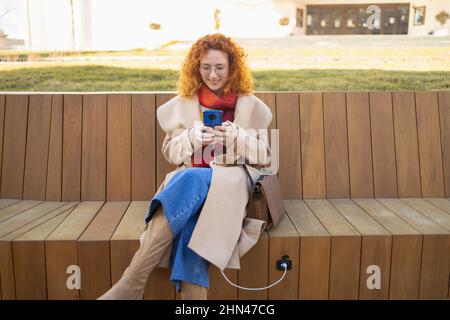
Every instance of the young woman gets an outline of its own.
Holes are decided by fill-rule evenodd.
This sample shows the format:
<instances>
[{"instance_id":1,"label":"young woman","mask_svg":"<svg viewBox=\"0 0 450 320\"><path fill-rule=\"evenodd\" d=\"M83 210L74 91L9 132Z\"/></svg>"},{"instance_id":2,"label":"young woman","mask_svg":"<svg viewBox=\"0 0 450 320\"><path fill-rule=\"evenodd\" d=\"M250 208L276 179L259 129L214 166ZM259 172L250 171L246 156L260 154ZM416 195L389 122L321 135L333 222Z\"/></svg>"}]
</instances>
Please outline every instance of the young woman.
<instances>
[{"instance_id":1,"label":"young woman","mask_svg":"<svg viewBox=\"0 0 450 320\"><path fill-rule=\"evenodd\" d=\"M188 53L183 65L178 85L178 95L157 109L157 120L166 135L162 145L162 153L169 163L178 167L169 173L149 204L145 220L148 228L141 237L141 245L120 280L99 299L142 299L144 288L150 273L156 266L171 267L171 279L180 293L182 299L206 299L209 286L208 264L212 263L222 270L229 268L240 269L239 259L256 243L264 227L264 221L247 218L245 209L250 196L250 184L243 163L255 181L270 164L270 152L267 131L258 129L267 129L272 119L270 109L259 99L252 94L252 76L245 62L244 50L230 39L221 34L203 36L193 44ZM222 110L222 125L211 127L204 126L202 119L203 110Z\"/></svg>"}]
</instances>

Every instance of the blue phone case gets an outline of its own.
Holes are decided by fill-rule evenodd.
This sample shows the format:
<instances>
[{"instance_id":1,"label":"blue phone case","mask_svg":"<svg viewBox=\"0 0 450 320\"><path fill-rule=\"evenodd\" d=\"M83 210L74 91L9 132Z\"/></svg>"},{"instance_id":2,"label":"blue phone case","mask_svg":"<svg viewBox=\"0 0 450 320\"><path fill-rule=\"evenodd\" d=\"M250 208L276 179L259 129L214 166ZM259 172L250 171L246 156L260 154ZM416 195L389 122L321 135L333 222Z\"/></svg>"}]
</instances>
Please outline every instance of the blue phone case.
<instances>
[{"instance_id":1,"label":"blue phone case","mask_svg":"<svg viewBox=\"0 0 450 320\"><path fill-rule=\"evenodd\" d=\"M222 111L220 110L204 110L203 113L203 121L205 126L213 127L222 125Z\"/></svg>"}]
</instances>

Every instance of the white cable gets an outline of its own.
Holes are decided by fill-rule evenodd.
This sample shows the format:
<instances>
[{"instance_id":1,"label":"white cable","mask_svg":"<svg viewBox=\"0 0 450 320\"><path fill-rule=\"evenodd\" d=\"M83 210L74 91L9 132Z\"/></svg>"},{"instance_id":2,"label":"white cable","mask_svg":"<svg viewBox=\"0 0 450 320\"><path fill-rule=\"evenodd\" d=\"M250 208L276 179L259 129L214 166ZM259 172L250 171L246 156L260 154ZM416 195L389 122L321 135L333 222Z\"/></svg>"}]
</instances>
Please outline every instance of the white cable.
<instances>
[{"instance_id":1,"label":"white cable","mask_svg":"<svg viewBox=\"0 0 450 320\"><path fill-rule=\"evenodd\" d=\"M250 291L255 290L264 290L269 288L281 282L287 273L288 269L287 270L287 265L286 263L282 263L281 265L284 269L284 272L281 278L272 284L268 286L259 288L249 288L240 286L233 283L227 278L223 271L224 270L220 270L223 276L228 283L237 288Z\"/></svg>"}]
</instances>

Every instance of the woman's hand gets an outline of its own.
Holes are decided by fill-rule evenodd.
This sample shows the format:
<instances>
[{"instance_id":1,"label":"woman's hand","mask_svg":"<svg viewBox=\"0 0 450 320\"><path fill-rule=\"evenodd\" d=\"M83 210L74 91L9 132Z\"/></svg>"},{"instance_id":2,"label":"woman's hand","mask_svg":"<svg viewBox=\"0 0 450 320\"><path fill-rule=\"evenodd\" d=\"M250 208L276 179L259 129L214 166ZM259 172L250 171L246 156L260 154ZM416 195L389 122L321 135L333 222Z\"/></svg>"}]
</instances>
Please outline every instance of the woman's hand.
<instances>
[{"instance_id":1,"label":"woman's hand","mask_svg":"<svg viewBox=\"0 0 450 320\"><path fill-rule=\"evenodd\" d=\"M215 136L214 131L211 127L205 126L201 124L199 124L193 127L193 135L196 141L201 143L202 147L204 145L208 145L214 143L215 143Z\"/></svg>"},{"instance_id":2,"label":"woman's hand","mask_svg":"<svg viewBox=\"0 0 450 320\"><path fill-rule=\"evenodd\" d=\"M216 126L214 129L214 133L216 138L216 142L223 145L228 148L229 147L235 142L237 135L237 127L231 122L227 120L227 121L222 124L222 126Z\"/></svg>"}]
</instances>

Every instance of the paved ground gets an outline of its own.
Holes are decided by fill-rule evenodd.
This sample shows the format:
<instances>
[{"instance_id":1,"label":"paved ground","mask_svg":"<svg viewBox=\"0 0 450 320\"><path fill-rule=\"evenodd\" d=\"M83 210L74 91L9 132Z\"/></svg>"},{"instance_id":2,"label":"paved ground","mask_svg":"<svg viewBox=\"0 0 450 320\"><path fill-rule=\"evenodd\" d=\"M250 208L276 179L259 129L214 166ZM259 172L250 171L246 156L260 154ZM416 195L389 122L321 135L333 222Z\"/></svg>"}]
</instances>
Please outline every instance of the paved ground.
<instances>
[{"instance_id":1,"label":"paved ground","mask_svg":"<svg viewBox=\"0 0 450 320\"><path fill-rule=\"evenodd\" d=\"M283 48L336 48L352 46L353 47L406 47L410 48L429 47L450 47L450 36L419 36L397 35L331 35L310 35L306 36L294 36L282 38L233 38L236 42L248 49L260 49L276 47ZM171 46L174 49L187 49L194 41L187 41Z\"/></svg>"},{"instance_id":2,"label":"paved ground","mask_svg":"<svg viewBox=\"0 0 450 320\"><path fill-rule=\"evenodd\" d=\"M450 36L440 37L435 36L415 37L404 35L341 35L339 36L296 36L285 38L273 38L253 39L239 38L235 39L245 50L248 54L248 61L251 68L255 70L282 69L371 69L425 71L450 71ZM38 62L28 62L0 63L0 70L12 69L22 67L46 67L56 65L103 65L136 68L164 68L179 69L192 42L188 41L170 46L164 50L149 51L142 55L133 55L127 52L123 52L118 55L105 55L61 57L50 57Z\"/></svg>"},{"instance_id":3,"label":"paved ground","mask_svg":"<svg viewBox=\"0 0 450 320\"><path fill-rule=\"evenodd\" d=\"M295 36L283 38L259 39L236 39L237 42L249 48L267 48L275 46L279 47L300 48L341 48L350 46L353 47L378 47L382 48L393 47L405 47L409 48L432 47L445 47L450 48L450 36L423 36L393 35L341 35L337 36L317 35L311 35L307 36Z\"/></svg>"}]
</instances>

